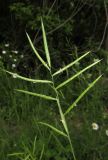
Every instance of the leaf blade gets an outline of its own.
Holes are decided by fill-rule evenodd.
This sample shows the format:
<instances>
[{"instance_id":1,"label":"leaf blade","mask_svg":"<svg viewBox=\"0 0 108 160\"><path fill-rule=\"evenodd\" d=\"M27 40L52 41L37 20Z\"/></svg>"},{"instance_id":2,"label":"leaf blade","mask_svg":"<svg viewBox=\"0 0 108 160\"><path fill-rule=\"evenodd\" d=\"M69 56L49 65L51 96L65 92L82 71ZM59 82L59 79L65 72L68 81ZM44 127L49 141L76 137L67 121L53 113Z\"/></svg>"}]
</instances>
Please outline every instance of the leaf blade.
<instances>
[{"instance_id":1,"label":"leaf blade","mask_svg":"<svg viewBox=\"0 0 108 160\"><path fill-rule=\"evenodd\" d=\"M76 105L83 97L95 84L102 76L101 74L100 76L93 81L80 95L73 103L66 111L64 114L65 115L69 113Z\"/></svg>"},{"instance_id":2,"label":"leaf blade","mask_svg":"<svg viewBox=\"0 0 108 160\"><path fill-rule=\"evenodd\" d=\"M49 96L45 95L32 92L18 89L15 89L16 91L24 93L30 95L39 97L44 99L56 101L56 98Z\"/></svg>"},{"instance_id":3,"label":"leaf blade","mask_svg":"<svg viewBox=\"0 0 108 160\"><path fill-rule=\"evenodd\" d=\"M31 40L29 35L27 34L29 33L26 33L28 40L32 49L38 58L45 67L49 70L49 68L47 64L41 57L38 53L33 44Z\"/></svg>"},{"instance_id":4,"label":"leaf blade","mask_svg":"<svg viewBox=\"0 0 108 160\"><path fill-rule=\"evenodd\" d=\"M24 155L24 153L10 153L12 154L8 154L8 156L15 156Z\"/></svg>"},{"instance_id":5,"label":"leaf blade","mask_svg":"<svg viewBox=\"0 0 108 160\"><path fill-rule=\"evenodd\" d=\"M91 64L85 68L79 71L78 73L71 77L67 80L63 82L55 88L58 89L64 86L68 83L74 79L87 70L95 65L101 61L102 60L99 60Z\"/></svg>"},{"instance_id":6,"label":"leaf blade","mask_svg":"<svg viewBox=\"0 0 108 160\"><path fill-rule=\"evenodd\" d=\"M9 74L14 76L15 74L16 78L17 78L27 81L37 83L52 83L52 81L46 80L38 80L40 79L37 80L25 77L21 76L16 73L11 72L6 70L3 70L8 73L9 73Z\"/></svg>"},{"instance_id":7,"label":"leaf blade","mask_svg":"<svg viewBox=\"0 0 108 160\"><path fill-rule=\"evenodd\" d=\"M38 122L38 123L46 126L50 128L59 134L66 137L68 136L63 132L51 125L47 123L42 122Z\"/></svg>"},{"instance_id":8,"label":"leaf blade","mask_svg":"<svg viewBox=\"0 0 108 160\"><path fill-rule=\"evenodd\" d=\"M71 67L76 63L82 59L90 53L90 51L86 53L77 59L66 66L61 69L60 69L56 72L52 75L55 76L62 72Z\"/></svg>"},{"instance_id":9,"label":"leaf blade","mask_svg":"<svg viewBox=\"0 0 108 160\"><path fill-rule=\"evenodd\" d=\"M49 67L51 67L51 63L49 51L48 47L47 42L46 34L43 22L42 18L41 21L41 23L43 36L44 47L46 55L46 57Z\"/></svg>"}]
</instances>

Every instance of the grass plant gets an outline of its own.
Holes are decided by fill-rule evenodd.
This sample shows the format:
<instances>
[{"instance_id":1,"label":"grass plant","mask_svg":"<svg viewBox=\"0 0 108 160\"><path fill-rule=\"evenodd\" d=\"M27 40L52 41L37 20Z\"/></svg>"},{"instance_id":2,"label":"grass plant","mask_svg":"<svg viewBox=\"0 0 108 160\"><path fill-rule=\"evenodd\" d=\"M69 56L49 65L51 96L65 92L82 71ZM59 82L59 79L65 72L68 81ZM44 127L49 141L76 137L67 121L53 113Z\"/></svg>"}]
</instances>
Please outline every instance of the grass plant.
<instances>
[{"instance_id":1,"label":"grass plant","mask_svg":"<svg viewBox=\"0 0 108 160\"><path fill-rule=\"evenodd\" d=\"M22 76L12 72L5 70L4 71L10 74L14 77L25 81L33 82L40 85L42 84L50 86L50 87L54 93L53 97L52 95L37 93L32 91L20 89L16 89L14 90L28 95L32 95L50 101L56 105L58 106L59 115L60 119L57 120L62 124L62 128L61 126L60 129L49 123L37 120L36 123L37 126L43 125L51 129L53 134L53 131L57 133L59 135L63 136L66 141L67 138L68 143L69 143L72 155L70 156L71 158L69 159L77 160L73 146L71 138L71 135L68 123L69 123L68 120L69 114L72 110L73 108L77 106L79 102L82 98L95 84L100 79L102 75L100 75L91 83L88 86L85 90L83 90L81 94L77 97L75 101L71 103L65 111L63 111L63 109L62 104L60 99L61 89L65 87L70 83L76 78L83 74L83 73L91 68L100 62L102 60L97 60L91 64L82 69L75 74L70 77L59 84L56 81L56 77L63 73L63 72L67 71L72 67L83 59L90 54L92 53L90 52L86 52L85 54L78 58L74 61L55 72L53 74L53 67L51 62L51 58L49 53L46 35L45 30L43 23L42 19L41 21L42 31L43 36L43 40L46 57L46 61L41 57L35 48L29 35L26 32L28 40L32 49L38 58L45 68L49 73L50 77L50 79L40 80L42 79L33 79L25 77ZM25 147L24 153L15 153L9 154L10 157L13 156L18 158L22 160L33 160L37 159L34 155L35 146L36 140L36 136L34 142L33 147L33 151L32 153L30 149ZM45 147L43 143L40 154L40 160L43 159L44 147Z\"/></svg>"}]
</instances>

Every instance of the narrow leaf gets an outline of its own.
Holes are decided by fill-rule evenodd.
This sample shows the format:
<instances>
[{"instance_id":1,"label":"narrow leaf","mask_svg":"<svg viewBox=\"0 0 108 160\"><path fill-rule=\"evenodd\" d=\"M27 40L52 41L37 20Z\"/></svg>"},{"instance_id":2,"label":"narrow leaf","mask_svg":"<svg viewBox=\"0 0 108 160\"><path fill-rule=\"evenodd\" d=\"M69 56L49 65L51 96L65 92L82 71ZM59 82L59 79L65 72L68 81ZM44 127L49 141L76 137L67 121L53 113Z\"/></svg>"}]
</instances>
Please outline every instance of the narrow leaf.
<instances>
[{"instance_id":1,"label":"narrow leaf","mask_svg":"<svg viewBox=\"0 0 108 160\"><path fill-rule=\"evenodd\" d=\"M33 44L27 32L26 34L32 49L38 58L45 67L49 70L49 68L47 64L41 57L38 53Z\"/></svg>"},{"instance_id":2,"label":"narrow leaf","mask_svg":"<svg viewBox=\"0 0 108 160\"><path fill-rule=\"evenodd\" d=\"M52 100L56 101L56 98L55 98L41 94L36 93L23 90L15 89L16 91L20 92L31 95L43 98L48 100Z\"/></svg>"},{"instance_id":3,"label":"narrow leaf","mask_svg":"<svg viewBox=\"0 0 108 160\"><path fill-rule=\"evenodd\" d=\"M35 153L36 147L36 143L37 137L36 135L33 143L33 155Z\"/></svg>"},{"instance_id":4,"label":"narrow leaf","mask_svg":"<svg viewBox=\"0 0 108 160\"><path fill-rule=\"evenodd\" d=\"M47 43L46 34L45 30L42 19L41 18L41 23L43 36L44 48L45 49L46 57L49 67L51 67L51 63L49 51Z\"/></svg>"},{"instance_id":5,"label":"narrow leaf","mask_svg":"<svg viewBox=\"0 0 108 160\"><path fill-rule=\"evenodd\" d=\"M90 53L90 51L86 53L77 59L66 66L54 73L53 76L55 76L64 71L71 67L76 63L82 59Z\"/></svg>"},{"instance_id":6,"label":"narrow leaf","mask_svg":"<svg viewBox=\"0 0 108 160\"><path fill-rule=\"evenodd\" d=\"M24 155L24 153L11 153L13 154L8 154L8 156L15 156Z\"/></svg>"},{"instance_id":7,"label":"narrow leaf","mask_svg":"<svg viewBox=\"0 0 108 160\"><path fill-rule=\"evenodd\" d=\"M29 157L30 159L30 155L28 155L23 159L26 160L30 160Z\"/></svg>"},{"instance_id":8,"label":"narrow leaf","mask_svg":"<svg viewBox=\"0 0 108 160\"><path fill-rule=\"evenodd\" d=\"M42 149L39 160L42 160L43 155L44 151L44 143Z\"/></svg>"},{"instance_id":9,"label":"narrow leaf","mask_svg":"<svg viewBox=\"0 0 108 160\"><path fill-rule=\"evenodd\" d=\"M66 137L68 136L63 132L59 130L51 125L47 123L42 122L38 122L41 124L46 126L50 128L59 134Z\"/></svg>"},{"instance_id":10,"label":"narrow leaf","mask_svg":"<svg viewBox=\"0 0 108 160\"><path fill-rule=\"evenodd\" d=\"M103 75L100 76L91 83L80 95L74 102L67 110L64 114L65 115L71 111L82 98L95 84L102 76Z\"/></svg>"},{"instance_id":11,"label":"narrow leaf","mask_svg":"<svg viewBox=\"0 0 108 160\"><path fill-rule=\"evenodd\" d=\"M95 65L101 61L100 59L99 61L97 61L88 66L80 71L70 78L62 83L55 88L58 89L64 86L68 83L74 79L87 70Z\"/></svg>"},{"instance_id":12,"label":"narrow leaf","mask_svg":"<svg viewBox=\"0 0 108 160\"><path fill-rule=\"evenodd\" d=\"M27 81L35 83L52 83L52 81L44 80L38 80L32 79L18 75L17 73L9 72L11 71L3 70L6 72L12 75L13 77L14 79L14 77L17 78Z\"/></svg>"}]
</instances>

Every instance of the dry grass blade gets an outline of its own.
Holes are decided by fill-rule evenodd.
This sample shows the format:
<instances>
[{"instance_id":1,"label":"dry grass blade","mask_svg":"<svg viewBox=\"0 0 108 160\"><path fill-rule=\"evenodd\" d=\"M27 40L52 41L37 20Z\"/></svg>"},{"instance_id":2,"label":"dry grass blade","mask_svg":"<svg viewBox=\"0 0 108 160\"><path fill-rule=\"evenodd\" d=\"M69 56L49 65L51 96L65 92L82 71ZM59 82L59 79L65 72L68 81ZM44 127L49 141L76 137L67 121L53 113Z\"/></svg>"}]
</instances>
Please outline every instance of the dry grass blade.
<instances>
[{"instance_id":1,"label":"dry grass blade","mask_svg":"<svg viewBox=\"0 0 108 160\"><path fill-rule=\"evenodd\" d=\"M75 101L67 110L64 114L65 115L69 113L76 105L83 97L95 84L102 76L103 75L100 76L93 81L80 95Z\"/></svg>"},{"instance_id":2,"label":"dry grass blade","mask_svg":"<svg viewBox=\"0 0 108 160\"><path fill-rule=\"evenodd\" d=\"M24 93L30 95L35 96L49 100L57 101L55 100L57 99L50 96L45 95L32 92L23 90L15 89L16 91Z\"/></svg>"}]
</instances>

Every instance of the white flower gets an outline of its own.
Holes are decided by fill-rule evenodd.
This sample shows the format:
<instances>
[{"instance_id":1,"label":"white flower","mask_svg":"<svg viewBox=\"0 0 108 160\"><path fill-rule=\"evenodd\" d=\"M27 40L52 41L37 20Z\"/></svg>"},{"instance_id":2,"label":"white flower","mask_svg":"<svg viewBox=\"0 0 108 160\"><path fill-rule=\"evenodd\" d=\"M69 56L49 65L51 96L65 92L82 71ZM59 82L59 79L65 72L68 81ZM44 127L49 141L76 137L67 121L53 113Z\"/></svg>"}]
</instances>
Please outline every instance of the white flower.
<instances>
[{"instance_id":1,"label":"white flower","mask_svg":"<svg viewBox=\"0 0 108 160\"><path fill-rule=\"evenodd\" d=\"M23 55L19 56L22 58L25 56Z\"/></svg>"},{"instance_id":2,"label":"white flower","mask_svg":"<svg viewBox=\"0 0 108 160\"><path fill-rule=\"evenodd\" d=\"M6 54L6 51L4 50L3 49L2 54Z\"/></svg>"},{"instance_id":3,"label":"white flower","mask_svg":"<svg viewBox=\"0 0 108 160\"><path fill-rule=\"evenodd\" d=\"M14 51L14 53L18 54L18 51Z\"/></svg>"},{"instance_id":4,"label":"white flower","mask_svg":"<svg viewBox=\"0 0 108 160\"><path fill-rule=\"evenodd\" d=\"M108 130L105 131L105 132L108 137Z\"/></svg>"},{"instance_id":5,"label":"white flower","mask_svg":"<svg viewBox=\"0 0 108 160\"><path fill-rule=\"evenodd\" d=\"M12 68L15 68L16 66L16 64L12 64Z\"/></svg>"},{"instance_id":6,"label":"white flower","mask_svg":"<svg viewBox=\"0 0 108 160\"><path fill-rule=\"evenodd\" d=\"M9 44L5 44L5 47L9 47Z\"/></svg>"},{"instance_id":7,"label":"white flower","mask_svg":"<svg viewBox=\"0 0 108 160\"><path fill-rule=\"evenodd\" d=\"M94 130L98 130L99 129L99 125L96 123L92 123L92 129Z\"/></svg>"},{"instance_id":8,"label":"white flower","mask_svg":"<svg viewBox=\"0 0 108 160\"><path fill-rule=\"evenodd\" d=\"M12 58L12 55L9 55L10 58Z\"/></svg>"},{"instance_id":9,"label":"white flower","mask_svg":"<svg viewBox=\"0 0 108 160\"><path fill-rule=\"evenodd\" d=\"M15 62L18 60L16 59L12 60Z\"/></svg>"},{"instance_id":10,"label":"white flower","mask_svg":"<svg viewBox=\"0 0 108 160\"><path fill-rule=\"evenodd\" d=\"M17 50L13 50L12 52L18 54L18 51Z\"/></svg>"}]
</instances>

